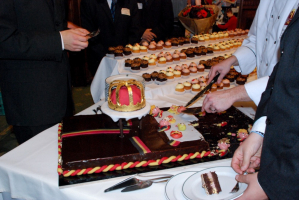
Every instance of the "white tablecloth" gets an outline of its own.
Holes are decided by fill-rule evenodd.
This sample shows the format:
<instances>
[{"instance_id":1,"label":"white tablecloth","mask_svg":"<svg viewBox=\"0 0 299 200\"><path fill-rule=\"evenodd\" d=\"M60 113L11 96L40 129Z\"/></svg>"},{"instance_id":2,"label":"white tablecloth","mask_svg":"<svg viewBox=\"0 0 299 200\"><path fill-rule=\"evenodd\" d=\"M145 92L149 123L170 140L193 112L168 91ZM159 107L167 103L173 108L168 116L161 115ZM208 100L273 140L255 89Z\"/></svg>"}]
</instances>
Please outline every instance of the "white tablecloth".
<instances>
[{"instance_id":1,"label":"white tablecloth","mask_svg":"<svg viewBox=\"0 0 299 200\"><path fill-rule=\"evenodd\" d=\"M155 184L147 189L124 194L119 191L107 193L102 192L108 187L111 186L124 179L123 177L100 181L91 182L86 184L80 184L61 189L58 186L57 162L58 156L58 149L57 145L58 135L57 133L58 125L55 125L39 134L11 151L0 157L0 200L4 199L9 200L9 192L12 198L47 200L53 199L58 200L76 200L105 199L109 200L116 199L132 200L133 199L165 199L164 194L164 189L165 183ZM219 166L230 166L230 159L226 159L215 162L203 163L185 167L177 168L155 172L153 174L165 173L176 174L187 170L194 171L200 170L208 167ZM160 99L158 100L149 100L149 104L154 104L161 107L172 105L173 102L166 102ZM105 101L101 101L78 114L95 114L92 110ZM250 108L245 108L249 116L254 116L254 110Z\"/></svg>"}]
</instances>

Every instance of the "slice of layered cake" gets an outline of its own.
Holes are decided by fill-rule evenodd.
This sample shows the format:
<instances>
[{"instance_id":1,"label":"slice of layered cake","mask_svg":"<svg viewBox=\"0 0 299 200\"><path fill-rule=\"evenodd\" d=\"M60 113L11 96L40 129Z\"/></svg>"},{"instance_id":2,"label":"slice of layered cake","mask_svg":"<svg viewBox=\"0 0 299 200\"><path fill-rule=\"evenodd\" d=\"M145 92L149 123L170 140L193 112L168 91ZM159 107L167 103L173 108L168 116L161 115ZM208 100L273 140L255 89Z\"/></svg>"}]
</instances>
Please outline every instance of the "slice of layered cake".
<instances>
[{"instance_id":1,"label":"slice of layered cake","mask_svg":"<svg viewBox=\"0 0 299 200\"><path fill-rule=\"evenodd\" d=\"M217 174L214 172L209 172L201 175L202 182L202 186L205 190L208 195L217 194L221 192L222 191L220 186Z\"/></svg>"}]
</instances>

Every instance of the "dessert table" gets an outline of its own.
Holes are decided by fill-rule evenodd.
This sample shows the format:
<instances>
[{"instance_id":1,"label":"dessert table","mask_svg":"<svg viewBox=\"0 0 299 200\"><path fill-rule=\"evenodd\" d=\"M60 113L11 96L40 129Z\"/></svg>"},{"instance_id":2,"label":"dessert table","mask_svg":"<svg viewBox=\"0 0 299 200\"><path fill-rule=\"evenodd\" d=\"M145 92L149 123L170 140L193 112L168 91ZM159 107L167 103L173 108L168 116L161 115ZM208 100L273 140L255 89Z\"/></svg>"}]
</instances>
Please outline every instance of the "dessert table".
<instances>
[{"instance_id":1,"label":"dessert table","mask_svg":"<svg viewBox=\"0 0 299 200\"><path fill-rule=\"evenodd\" d=\"M39 134L16 148L0 157L0 200L10 200L10 197L29 200L34 199L42 200L55 199L74 200L105 199L109 200L118 199L165 199L164 194L165 183L157 183L146 189L127 193L121 193L120 190L104 193L105 189L125 179L125 177L121 177L117 178L74 185L63 188L59 188L58 183L57 165L58 153L57 141L58 137L58 124ZM197 164L149 173L147 174L177 174L186 171L199 171L206 168L218 166L230 166L231 159L224 159L222 160L209 162L205 163ZM93 109L105 102L103 100L79 113L79 115L94 114ZM148 103L160 106L171 106L173 102L168 102L161 100L153 100ZM249 116L253 117L255 111L250 107L244 107L240 110L246 111ZM252 106L251 102L247 105L243 104L237 106Z\"/></svg>"},{"instance_id":2,"label":"dessert table","mask_svg":"<svg viewBox=\"0 0 299 200\"><path fill-rule=\"evenodd\" d=\"M105 200L122 199L126 200L139 199L166 199L165 194L165 183L156 183L147 189L126 193L122 193L118 190L107 193L103 193L105 189L123 180L128 177L121 177L62 187L59 188L58 183L57 163L58 161L58 125L55 125L32 138L16 148L0 157L0 200L9 200L13 198L32 200L32 199L45 200L53 199L74 200L104 199ZM183 95L174 94L175 85L180 81L190 80L194 77L205 76L209 71L203 73L191 76L187 79L182 78L173 82L168 82L162 86L154 83L146 84L146 99L151 105L155 105L161 107L168 107L172 105L183 105L195 95L187 92ZM78 114L79 115L86 115L95 114L93 110L105 103L104 97L105 85L105 78L111 75L122 74L131 72L125 70L123 66L125 59L117 60L105 57L99 67L92 85L91 90L93 98L96 103ZM199 171L209 167L224 166L230 166L231 159L223 159L221 160L208 162L180 167L148 173L145 174L177 174L187 171ZM235 105L247 115L253 118L255 113L253 102L239 102ZM186 63L194 62L198 63L199 59L208 59L217 55L206 56L192 60L186 60ZM192 106L202 106L202 98ZM249 81L254 79L257 77L250 77ZM150 67L147 71L154 71ZM136 74L146 73L142 71ZM231 83L231 87L236 86Z\"/></svg>"}]
</instances>

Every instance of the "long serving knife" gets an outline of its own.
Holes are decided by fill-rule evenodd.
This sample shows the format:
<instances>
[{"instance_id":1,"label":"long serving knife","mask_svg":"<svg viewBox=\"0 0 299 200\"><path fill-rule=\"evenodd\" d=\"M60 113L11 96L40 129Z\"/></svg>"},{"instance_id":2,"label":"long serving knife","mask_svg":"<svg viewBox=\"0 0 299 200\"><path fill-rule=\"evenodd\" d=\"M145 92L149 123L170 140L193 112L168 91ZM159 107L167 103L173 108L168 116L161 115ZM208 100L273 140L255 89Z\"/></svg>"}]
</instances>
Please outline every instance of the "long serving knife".
<instances>
[{"instance_id":1,"label":"long serving knife","mask_svg":"<svg viewBox=\"0 0 299 200\"><path fill-rule=\"evenodd\" d=\"M216 81L217 83L218 78L220 75L220 73L218 73L206 87L192 98L185 106L186 108L190 106L192 104L199 99L199 97L203 95L206 91L210 89L213 83L214 84Z\"/></svg>"}]
</instances>

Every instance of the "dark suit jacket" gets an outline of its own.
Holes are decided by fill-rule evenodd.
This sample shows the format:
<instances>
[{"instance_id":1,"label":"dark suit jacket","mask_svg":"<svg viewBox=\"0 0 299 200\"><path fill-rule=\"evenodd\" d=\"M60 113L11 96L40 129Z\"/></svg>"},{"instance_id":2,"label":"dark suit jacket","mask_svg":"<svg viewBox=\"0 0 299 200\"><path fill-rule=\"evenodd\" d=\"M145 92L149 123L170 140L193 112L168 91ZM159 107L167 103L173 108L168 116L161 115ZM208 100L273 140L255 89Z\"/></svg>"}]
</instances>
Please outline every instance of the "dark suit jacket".
<instances>
[{"instance_id":1,"label":"dark suit jacket","mask_svg":"<svg viewBox=\"0 0 299 200\"><path fill-rule=\"evenodd\" d=\"M174 19L172 0L147 0L147 3L145 3L145 0L141 0L139 1L143 3L143 8L141 12L142 18L141 27L140 31L142 35L147 28L152 29L152 32L156 34L157 38L155 38L156 41L163 40L170 36L171 32L172 32Z\"/></svg>"},{"instance_id":2,"label":"dark suit jacket","mask_svg":"<svg viewBox=\"0 0 299 200\"><path fill-rule=\"evenodd\" d=\"M0 80L7 122L12 125L31 126L44 125L59 122L65 115L67 104L67 92L70 91L69 70L66 51L62 51L61 37L59 31L66 29L67 23L65 19L64 1L60 0L6 0L0 2Z\"/></svg>"},{"instance_id":3,"label":"dark suit jacket","mask_svg":"<svg viewBox=\"0 0 299 200\"><path fill-rule=\"evenodd\" d=\"M100 29L100 34L95 38L91 39L89 44L88 51L88 63L92 74L94 75L101 60L106 54L108 51L108 47L113 46L122 45L124 46L129 43L133 44L140 41L141 35L139 35L138 28L140 24L140 20L138 16L137 0L118 0L116 6L115 15L115 19L113 22L111 11L108 4L107 0L81 0L81 19L82 27L90 31ZM130 9L130 16L121 13L126 9Z\"/></svg>"},{"instance_id":4,"label":"dark suit jacket","mask_svg":"<svg viewBox=\"0 0 299 200\"><path fill-rule=\"evenodd\" d=\"M299 12L297 11L295 16L285 31L281 39L281 56L280 61L275 67L271 75L266 89L263 94L256 113L256 120L263 116L267 116L267 123L261 158L261 169L258 175L258 179L260 184L270 199L298 199L299 195L299 186L298 182L299 172L299 88L299 39L298 35L299 31Z\"/></svg>"}]
</instances>

